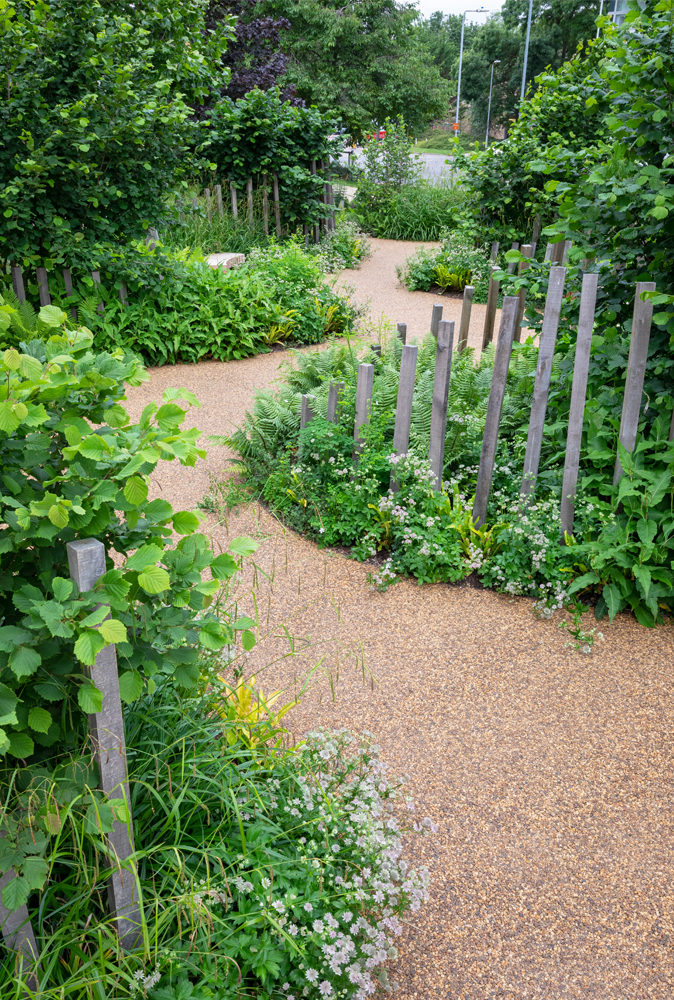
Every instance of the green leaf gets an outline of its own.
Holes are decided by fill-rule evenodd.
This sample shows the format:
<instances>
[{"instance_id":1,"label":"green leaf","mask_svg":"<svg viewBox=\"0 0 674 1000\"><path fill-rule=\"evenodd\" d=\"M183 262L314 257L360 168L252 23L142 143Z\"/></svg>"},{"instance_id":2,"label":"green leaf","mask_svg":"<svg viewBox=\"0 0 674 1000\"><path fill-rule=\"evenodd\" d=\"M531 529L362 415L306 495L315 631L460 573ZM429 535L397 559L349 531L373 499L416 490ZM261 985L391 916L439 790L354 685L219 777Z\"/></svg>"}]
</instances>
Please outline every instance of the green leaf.
<instances>
[{"instance_id":1,"label":"green leaf","mask_svg":"<svg viewBox=\"0 0 674 1000\"><path fill-rule=\"evenodd\" d=\"M79 688L77 696L78 703L83 712L87 714L97 713L101 711L103 698L102 692L92 684L84 684Z\"/></svg>"},{"instance_id":2,"label":"green leaf","mask_svg":"<svg viewBox=\"0 0 674 1000\"><path fill-rule=\"evenodd\" d=\"M9 658L8 665L18 679L34 674L41 662L41 655L34 649L27 646L19 646L14 649Z\"/></svg>"},{"instance_id":3,"label":"green leaf","mask_svg":"<svg viewBox=\"0 0 674 1000\"><path fill-rule=\"evenodd\" d=\"M148 493L148 486L144 479L139 476L133 476L127 482L123 491L124 496L128 502L137 506L143 503L147 499Z\"/></svg>"},{"instance_id":4,"label":"green leaf","mask_svg":"<svg viewBox=\"0 0 674 1000\"><path fill-rule=\"evenodd\" d=\"M249 537L245 536L241 536L232 540L229 545L229 550L237 555L245 557L253 554L258 549L258 543Z\"/></svg>"},{"instance_id":5,"label":"green leaf","mask_svg":"<svg viewBox=\"0 0 674 1000\"><path fill-rule=\"evenodd\" d=\"M38 316L41 323L51 328L62 326L67 320L67 316L65 312L56 306L52 305L46 305L41 307Z\"/></svg>"},{"instance_id":6,"label":"green leaf","mask_svg":"<svg viewBox=\"0 0 674 1000\"><path fill-rule=\"evenodd\" d=\"M52 581L52 590L57 601L62 602L69 599L74 589L74 584L72 580L59 577L55 577Z\"/></svg>"},{"instance_id":7,"label":"green leaf","mask_svg":"<svg viewBox=\"0 0 674 1000\"><path fill-rule=\"evenodd\" d=\"M43 733L47 733L53 721L51 714L45 709L37 706L30 709L28 716L28 724L30 728L37 732Z\"/></svg>"},{"instance_id":8,"label":"green leaf","mask_svg":"<svg viewBox=\"0 0 674 1000\"><path fill-rule=\"evenodd\" d=\"M162 556L163 550L158 545L152 544L147 544L140 547L132 556L127 559L125 569L136 571L142 571L147 567L156 564Z\"/></svg>"},{"instance_id":9,"label":"green leaf","mask_svg":"<svg viewBox=\"0 0 674 1000\"><path fill-rule=\"evenodd\" d=\"M69 514L63 505L59 504L54 504L49 508L48 517L52 524L59 528L63 528L67 526L69 522Z\"/></svg>"},{"instance_id":10,"label":"green leaf","mask_svg":"<svg viewBox=\"0 0 674 1000\"><path fill-rule=\"evenodd\" d=\"M22 759L29 757L34 752L34 744L32 739L24 732L15 732L9 734L9 754L17 758Z\"/></svg>"},{"instance_id":11,"label":"green leaf","mask_svg":"<svg viewBox=\"0 0 674 1000\"><path fill-rule=\"evenodd\" d=\"M645 566L636 564L633 569L635 579L637 580L640 585L644 600L648 599L650 589L652 581L649 569Z\"/></svg>"},{"instance_id":12,"label":"green leaf","mask_svg":"<svg viewBox=\"0 0 674 1000\"><path fill-rule=\"evenodd\" d=\"M74 651L77 658L83 663L90 666L94 664L96 656L106 645L105 640L98 630L94 629L85 629L79 636L75 644Z\"/></svg>"},{"instance_id":13,"label":"green leaf","mask_svg":"<svg viewBox=\"0 0 674 1000\"><path fill-rule=\"evenodd\" d=\"M18 697L11 688L4 684L0 683L0 725L16 724L16 718L15 709L19 701Z\"/></svg>"},{"instance_id":14,"label":"green leaf","mask_svg":"<svg viewBox=\"0 0 674 1000\"><path fill-rule=\"evenodd\" d=\"M637 533L643 545L650 545L654 540L657 530L657 525L655 521L651 520L640 519L637 523Z\"/></svg>"},{"instance_id":15,"label":"green leaf","mask_svg":"<svg viewBox=\"0 0 674 1000\"><path fill-rule=\"evenodd\" d=\"M238 568L237 562L228 553L224 553L214 558L210 565L212 576L217 580L226 580L231 578L236 572Z\"/></svg>"},{"instance_id":16,"label":"green leaf","mask_svg":"<svg viewBox=\"0 0 674 1000\"><path fill-rule=\"evenodd\" d=\"M43 858L33 856L25 858L21 866L22 873L32 891L37 891L43 888L48 872L48 867L47 863Z\"/></svg>"},{"instance_id":17,"label":"green leaf","mask_svg":"<svg viewBox=\"0 0 674 1000\"><path fill-rule=\"evenodd\" d=\"M0 402L0 430L8 434L12 434L19 426L20 422L19 418L15 415L12 400L4 400Z\"/></svg>"},{"instance_id":18,"label":"green leaf","mask_svg":"<svg viewBox=\"0 0 674 1000\"><path fill-rule=\"evenodd\" d=\"M178 511L173 516L172 520L174 529L178 535L188 535L197 530L200 523L200 519L196 513L188 511Z\"/></svg>"},{"instance_id":19,"label":"green leaf","mask_svg":"<svg viewBox=\"0 0 674 1000\"><path fill-rule=\"evenodd\" d=\"M159 594L169 589L170 585L170 578L168 573L163 567L156 566L148 566L143 572L139 574L138 581L139 585L149 594Z\"/></svg>"},{"instance_id":20,"label":"green leaf","mask_svg":"<svg viewBox=\"0 0 674 1000\"><path fill-rule=\"evenodd\" d=\"M610 583L603 586L602 595L607 607L610 621L612 620L621 609L624 603L619 590L616 584Z\"/></svg>"},{"instance_id":21,"label":"green leaf","mask_svg":"<svg viewBox=\"0 0 674 1000\"><path fill-rule=\"evenodd\" d=\"M127 631L123 623L116 619L110 618L103 621L100 626L99 631L107 644L115 643L119 643L127 641Z\"/></svg>"},{"instance_id":22,"label":"green leaf","mask_svg":"<svg viewBox=\"0 0 674 1000\"><path fill-rule=\"evenodd\" d=\"M16 911L26 904L30 893L30 886L26 879L19 876L16 876L9 881L2 891L2 902L5 908L11 912Z\"/></svg>"},{"instance_id":23,"label":"green leaf","mask_svg":"<svg viewBox=\"0 0 674 1000\"><path fill-rule=\"evenodd\" d=\"M248 651L252 650L256 644L256 639L254 635L251 631L247 630L242 633L241 637L241 641L244 649Z\"/></svg>"},{"instance_id":24,"label":"green leaf","mask_svg":"<svg viewBox=\"0 0 674 1000\"><path fill-rule=\"evenodd\" d=\"M127 670L120 675L119 680L120 695L123 702L129 704L136 700L143 693L143 680L141 674L136 671L131 670Z\"/></svg>"}]
</instances>

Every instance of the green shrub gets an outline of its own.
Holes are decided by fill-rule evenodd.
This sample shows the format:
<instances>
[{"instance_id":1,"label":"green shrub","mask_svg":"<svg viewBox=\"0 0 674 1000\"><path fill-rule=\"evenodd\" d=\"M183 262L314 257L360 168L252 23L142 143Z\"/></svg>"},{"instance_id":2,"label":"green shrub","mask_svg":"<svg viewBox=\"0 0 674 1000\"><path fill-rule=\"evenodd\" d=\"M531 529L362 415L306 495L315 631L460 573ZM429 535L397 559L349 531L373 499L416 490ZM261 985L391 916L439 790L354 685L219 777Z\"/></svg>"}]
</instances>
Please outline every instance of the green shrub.
<instances>
[{"instance_id":1,"label":"green shrub","mask_svg":"<svg viewBox=\"0 0 674 1000\"><path fill-rule=\"evenodd\" d=\"M371 252L368 240L354 218L340 214L337 218L336 229L324 234L317 249L317 256L321 267L324 272L328 273L347 268L358 268L361 262L369 256Z\"/></svg>"},{"instance_id":2,"label":"green shrub","mask_svg":"<svg viewBox=\"0 0 674 1000\"><path fill-rule=\"evenodd\" d=\"M131 955L122 953L107 908L105 881L110 862L103 851L106 813L93 814L88 782L95 780L87 757L64 762L48 782L23 767L14 773L14 782L30 791L28 808L39 839L40 803L46 794L54 806L59 802L59 832L46 852L50 877L32 909L40 956L43 1000L95 1000L146 995L152 1000L234 1000L248 995L265 1000L285 995L321 997L329 985L334 996L357 999L366 987L387 981L385 964L393 955L404 912L418 909L427 894L427 875L409 870L401 853L405 822L398 784L386 777L376 748L345 733L313 733L292 751L243 742L232 724L220 720L218 664L203 676L205 695L180 699L170 685L162 684L127 709L125 718L136 854L145 922L142 951ZM8 983L14 969L5 951L0 956L0 976ZM6 1000L20 1000L22 986L18 978ZM417 830L433 828L430 819L413 824Z\"/></svg>"},{"instance_id":3,"label":"green shrub","mask_svg":"<svg viewBox=\"0 0 674 1000\"><path fill-rule=\"evenodd\" d=\"M441 238L443 231L457 222L463 210L464 196L458 186L433 184L425 181L418 181L400 189L380 188L360 183L357 194L351 206L359 224L374 237L404 240L436 240Z\"/></svg>"},{"instance_id":4,"label":"green shrub","mask_svg":"<svg viewBox=\"0 0 674 1000\"><path fill-rule=\"evenodd\" d=\"M470 284L475 287L475 301L485 302L488 292L490 269L488 251L483 247L475 247L464 233L444 233L442 247L437 250L422 249L408 259L403 267L398 267L398 278L411 291L418 290L429 291L436 286L444 291L462 292L465 285Z\"/></svg>"}]
</instances>

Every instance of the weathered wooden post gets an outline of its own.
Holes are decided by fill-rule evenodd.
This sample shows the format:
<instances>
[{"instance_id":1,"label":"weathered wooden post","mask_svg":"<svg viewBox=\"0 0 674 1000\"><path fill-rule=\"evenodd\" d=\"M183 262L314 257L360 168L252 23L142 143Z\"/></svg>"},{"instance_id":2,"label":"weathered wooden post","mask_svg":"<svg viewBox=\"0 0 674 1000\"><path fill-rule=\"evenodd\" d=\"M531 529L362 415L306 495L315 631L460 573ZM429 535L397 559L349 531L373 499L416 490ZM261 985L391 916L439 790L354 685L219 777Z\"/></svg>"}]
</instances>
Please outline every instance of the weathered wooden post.
<instances>
[{"instance_id":1,"label":"weathered wooden post","mask_svg":"<svg viewBox=\"0 0 674 1000\"><path fill-rule=\"evenodd\" d=\"M38 948L26 904L11 912L2 904L2 893L5 888L16 876L14 869L10 869L0 876L0 930L6 947L10 951L22 956L25 973L25 982L28 989L35 993L39 990ZM0 832L0 846L4 835Z\"/></svg>"},{"instance_id":2,"label":"weathered wooden post","mask_svg":"<svg viewBox=\"0 0 674 1000\"><path fill-rule=\"evenodd\" d=\"M374 365L361 362L358 366L356 394L356 410L354 428L354 450L353 454L354 462L357 463L365 442L361 434L361 429L369 423L373 390Z\"/></svg>"},{"instance_id":3,"label":"weathered wooden post","mask_svg":"<svg viewBox=\"0 0 674 1000\"><path fill-rule=\"evenodd\" d=\"M583 424L587 384L597 291L598 273L587 273L583 275L570 405L560 510L561 529L565 533L572 534L575 512L575 499L578 476Z\"/></svg>"},{"instance_id":4,"label":"weathered wooden post","mask_svg":"<svg viewBox=\"0 0 674 1000\"><path fill-rule=\"evenodd\" d=\"M521 288L518 294L519 305L515 337L516 342L520 342L521 336L521 328L524 315L526 296L526 288ZM533 253L533 245L523 245L520 249L521 254L526 258L531 258ZM521 261L518 266L518 276L521 277L529 267L529 259Z\"/></svg>"},{"instance_id":5,"label":"weathered wooden post","mask_svg":"<svg viewBox=\"0 0 674 1000\"><path fill-rule=\"evenodd\" d=\"M267 175L265 172L262 176L262 194L263 198L262 203L263 223L263 227L265 235L268 235L269 231L269 210L268 187Z\"/></svg>"},{"instance_id":6,"label":"weathered wooden post","mask_svg":"<svg viewBox=\"0 0 674 1000\"><path fill-rule=\"evenodd\" d=\"M88 724L98 763L101 789L108 798L124 800L129 808L129 822L125 823L115 820L112 831L106 835L111 861L115 865L108 887L110 908L116 922L118 936L124 950L132 950L138 947L141 937L141 918L136 870L132 857L134 850L124 731L115 646L111 643L97 654L94 665L87 670L93 684L103 695L101 712L88 715ZM81 593L93 590L99 578L106 572L104 545L93 538L66 543L70 575Z\"/></svg>"},{"instance_id":7,"label":"weathered wooden post","mask_svg":"<svg viewBox=\"0 0 674 1000\"><path fill-rule=\"evenodd\" d=\"M466 285L463 294L462 309L459 328L459 335L457 345L457 352L461 352L467 347L470 323L470 319L474 293L474 287L470 285Z\"/></svg>"},{"instance_id":8,"label":"weathered wooden post","mask_svg":"<svg viewBox=\"0 0 674 1000\"><path fill-rule=\"evenodd\" d=\"M520 492L522 497L526 497L533 492L538 472L548 398L553 357L560 317L566 273L565 267L551 268L539 346L526 449L525 454L523 475Z\"/></svg>"},{"instance_id":9,"label":"weathered wooden post","mask_svg":"<svg viewBox=\"0 0 674 1000\"><path fill-rule=\"evenodd\" d=\"M247 181L247 201L248 221L249 227L252 231L254 227L254 213L253 190L253 180L250 176Z\"/></svg>"},{"instance_id":10,"label":"weathered wooden post","mask_svg":"<svg viewBox=\"0 0 674 1000\"><path fill-rule=\"evenodd\" d=\"M491 388L489 397L473 511L473 520L479 526L485 522L492 479L498 439L498 433L510 359L513 345L518 312L519 301L517 296L505 296L503 304L500 327L496 348Z\"/></svg>"},{"instance_id":11,"label":"weathered wooden post","mask_svg":"<svg viewBox=\"0 0 674 1000\"><path fill-rule=\"evenodd\" d=\"M550 256L550 260L553 265L557 265L562 263L564 257L566 242L563 240L552 244L552 247Z\"/></svg>"},{"instance_id":12,"label":"weathered wooden post","mask_svg":"<svg viewBox=\"0 0 674 1000\"><path fill-rule=\"evenodd\" d=\"M20 303L26 300L22 269L18 266L11 266L12 283L13 289Z\"/></svg>"},{"instance_id":13,"label":"weathered wooden post","mask_svg":"<svg viewBox=\"0 0 674 1000\"><path fill-rule=\"evenodd\" d=\"M310 404L310 400L314 397L304 393L301 398L301 408L300 429L302 429L314 418L314 411Z\"/></svg>"},{"instance_id":14,"label":"weathered wooden post","mask_svg":"<svg viewBox=\"0 0 674 1000\"><path fill-rule=\"evenodd\" d=\"M101 285L101 278L100 271L96 270L91 272L91 276L96 289L99 289ZM102 314L104 311L104 306L102 301L99 301L97 308L97 312Z\"/></svg>"},{"instance_id":15,"label":"weathered wooden post","mask_svg":"<svg viewBox=\"0 0 674 1000\"><path fill-rule=\"evenodd\" d=\"M418 353L418 345L404 345L402 351L400 368L393 443L394 450L396 455L406 454L409 448L410 430L415 377ZM393 469L391 473L390 482L390 488L396 492L399 488L399 484Z\"/></svg>"},{"instance_id":16,"label":"weathered wooden post","mask_svg":"<svg viewBox=\"0 0 674 1000\"><path fill-rule=\"evenodd\" d=\"M435 490L442 490L442 483L448 402L454 332L454 321L441 321L438 331L431 416L429 455L431 470L435 477Z\"/></svg>"},{"instance_id":17,"label":"weathered wooden post","mask_svg":"<svg viewBox=\"0 0 674 1000\"><path fill-rule=\"evenodd\" d=\"M49 290L48 276L47 271L44 267L38 267L36 270L36 276L38 287L40 307L51 304L51 298Z\"/></svg>"},{"instance_id":18,"label":"weathered wooden post","mask_svg":"<svg viewBox=\"0 0 674 1000\"><path fill-rule=\"evenodd\" d=\"M494 325L500 284L494 277L495 264L494 263L497 257L500 244L496 241L491 244L490 261L490 276L487 301L481 348L483 352L493 338Z\"/></svg>"},{"instance_id":19,"label":"weathered wooden post","mask_svg":"<svg viewBox=\"0 0 674 1000\"><path fill-rule=\"evenodd\" d=\"M220 218L224 217L224 210L222 192L222 188L221 184L216 184L214 188L216 203L218 214Z\"/></svg>"},{"instance_id":20,"label":"weathered wooden post","mask_svg":"<svg viewBox=\"0 0 674 1000\"><path fill-rule=\"evenodd\" d=\"M540 213L537 213L534 219L531 240L531 244L535 246L537 245L539 240L542 227L542 222Z\"/></svg>"},{"instance_id":21,"label":"weathered wooden post","mask_svg":"<svg viewBox=\"0 0 674 1000\"><path fill-rule=\"evenodd\" d=\"M553 249L553 245L550 241L546 244L546 248L544 256L544 262L550 262L552 259Z\"/></svg>"},{"instance_id":22,"label":"weathered wooden post","mask_svg":"<svg viewBox=\"0 0 674 1000\"><path fill-rule=\"evenodd\" d=\"M275 220L276 237L280 239L282 235L282 230L280 208L279 185L278 177L275 173L273 176L273 205Z\"/></svg>"},{"instance_id":23,"label":"weathered wooden post","mask_svg":"<svg viewBox=\"0 0 674 1000\"><path fill-rule=\"evenodd\" d=\"M128 289L126 283L122 282L119 289L119 298L123 306L128 306Z\"/></svg>"},{"instance_id":24,"label":"weathered wooden post","mask_svg":"<svg viewBox=\"0 0 674 1000\"><path fill-rule=\"evenodd\" d=\"M442 319L443 311L443 304L435 303L432 308L432 312L430 330L433 336L437 338L438 332L439 324Z\"/></svg>"},{"instance_id":25,"label":"weathered wooden post","mask_svg":"<svg viewBox=\"0 0 674 1000\"><path fill-rule=\"evenodd\" d=\"M66 296L69 297L73 295L73 286L71 270L68 268L64 268L62 272ZM77 321L78 313L76 307L71 307L69 312L70 317L75 321ZM121 291L120 296L121 298Z\"/></svg>"},{"instance_id":26,"label":"weathered wooden post","mask_svg":"<svg viewBox=\"0 0 674 1000\"><path fill-rule=\"evenodd\" d=\"M340 404L340 397L342 396L345 386L344 381L338 382L331 382L329 386L326 420L335 423L337 420L337 415Z\"/></svg>"},{"instance_id":27,"label":"weathered wooden post","mask_svg":"<svg viewBox=\"0 0 674 1000\"><path fill-rule=\"evenodd\" d=\"M652 300L642 301L641 295L645 292L655 290L655 282L638 282L636 288L630 344L625 384L624 398L619 435L619 441L629 454L635 447L641 404L653 309ZM617 455L613 481L616 485L624 471Z\"/></svg>"},{"instance_id":28,"label":"weathered wooden post","mask_svg":"<svg viewBox=\"0 0 674 1000\"><path fill-rule=\"evenodd\" d=\"M212 212L211 191L209 187L204 189L204 195L206 210L207 220L210 222L212 218Z\"/></svg>"},{"instance_id":29,"label":"weathered wooden post","mask_svg":"<svg viewBox=\"0 0 674 1000\"><path fill-rule=\"evenodd\" d=\"M320 239L320 227L318 222L313 225L313 239L314 243L318 243ZM310 160L310 171L313 177L317 172L317 164L315 159Z\"/></svg>"},{"instance_id":30,"label":"weathered wooden post","mask_svg":"<svg viewBox=\"0 0 674 1000\"><path fill-rule=\"evenodd\" d=\"M236 222L238 219L238 207L237 190L234 182L230 181L229 186L230 190L231 208L233 220Z\"/></svg>"},{"instance_id":31,"label":"weathered wooden post","mask_svg":"<svg viewBox=\"0 0 674 1000\"><path fill-rule=\"evenodd\" d=\"M406 344L407 332L407 323L397 323L397 335L401 341L404 346Z\"/></svg>"},{"instance_id":32,"label":"weathered wooden post","mask_svg":"<svg viewBox=\"0 0 674 1000\"><path fill-rule=\"evenodd\" d=\"M381 345L377 344L371 344L370 347L371 352L376 356L380 358L382 353L382 349Z\"/></svg>"}]
</instances>

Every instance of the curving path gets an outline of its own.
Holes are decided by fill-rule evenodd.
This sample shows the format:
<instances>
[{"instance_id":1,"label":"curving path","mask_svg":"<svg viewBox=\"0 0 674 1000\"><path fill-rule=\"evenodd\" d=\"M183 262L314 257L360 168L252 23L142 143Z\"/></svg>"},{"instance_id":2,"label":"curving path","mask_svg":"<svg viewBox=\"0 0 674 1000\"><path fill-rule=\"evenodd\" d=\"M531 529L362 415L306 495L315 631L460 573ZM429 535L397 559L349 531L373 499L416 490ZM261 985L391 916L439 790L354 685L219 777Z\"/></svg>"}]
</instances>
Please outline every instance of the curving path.
<instances>
[{"instance_id":1,"label":"curving path","mask_svg":"<svg viewBox=\"0 0 674 1000\"><path fill-rule=\"evenodd\" d=\"M674 627L648 631L624 615L604 629L605 640L588 658L568 651L555 621L535 621L529 603L466 587L423 586L404 581L382 595L368 588L367 568L287 532L258 504L250 504L209 525L216 547L242 532L259 537L257 591L263 638L251 661L264 690L300 681L319 662L314 685L288 719L297 735L316 725L373 731L394 773L407 774L420 816L430 815L440 827L436 835L409 844L416 863L428 865L432 876L432 901L408 921L391 974L402 1000L670 1000L674 997L673 780L672 766ZM132 414L170 385L190 387L203 403L189 418L207 433L222 433L239 421L257 388L272 383L284 354L274 354L228 364L212 363L155 370L148 385L128 392ZM375 240L375 256L360 270L341 277L371 301L370 314L408 322L413 333L423 333L434 297L395 289L394 263L407 255L410 246ZM208 460L195 470L166 465L155 476L155 489L178 507L193 507L209 488L209 472L223 478L229 457L225 448L209 447ZM240 602L249 605L248 580L241 583ZM299 640L290 644L281 623ZM477 316L470 340L482 329Z\"/></svg>"}]
</instances>

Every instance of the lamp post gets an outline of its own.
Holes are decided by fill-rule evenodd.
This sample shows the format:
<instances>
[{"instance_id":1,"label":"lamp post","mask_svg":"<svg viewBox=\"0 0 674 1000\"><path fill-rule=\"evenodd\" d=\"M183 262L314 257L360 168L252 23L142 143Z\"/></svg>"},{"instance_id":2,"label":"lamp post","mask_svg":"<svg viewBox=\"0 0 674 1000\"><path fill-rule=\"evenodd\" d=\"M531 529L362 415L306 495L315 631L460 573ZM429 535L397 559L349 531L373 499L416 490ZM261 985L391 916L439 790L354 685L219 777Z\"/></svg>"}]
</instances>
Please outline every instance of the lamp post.
<instances>
[{"instance_id":1,"label":"lamp post","mask_svg":"<svg viewBox=\"0 0 674 1000\"><path fill-rule=\"evenodd\" d=\"M529 0L525 45L523 70L521 87L520 102L521 104L524 100L526 84L526 76L528 57L530 34L532 15L533 0Z\"/></svg>"},{"instance_id":2,"label":"lamp post","mask_svg":"<svg viewBox=\"0 0 674 1000\"><path fill-rule=\"evenodd\" d=\"M460 49L458 73L457 98L456 108L455 131L458 136L460 129L460 99L461 85L462 63L464 36L466 14L481 12L486 9L482 7L478 9L464 10L462 17L460 44Z\"/></svg>"},{"instance_id":3,"label":"lamp post","mask_svg":"<svg viewBox=\"0 0 674 1000\"><path fill-rule=\"evenodd\" d=\"M487 117L486 131L485 144L485 148L487 148L489 143L490 118L493 84L494 70L494 66L501 61L497 59L492 61L491 66L491 72L489 93Z\"/></svg>"}]
</instances>

